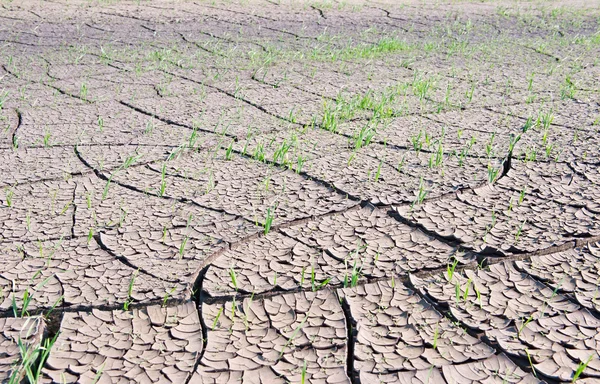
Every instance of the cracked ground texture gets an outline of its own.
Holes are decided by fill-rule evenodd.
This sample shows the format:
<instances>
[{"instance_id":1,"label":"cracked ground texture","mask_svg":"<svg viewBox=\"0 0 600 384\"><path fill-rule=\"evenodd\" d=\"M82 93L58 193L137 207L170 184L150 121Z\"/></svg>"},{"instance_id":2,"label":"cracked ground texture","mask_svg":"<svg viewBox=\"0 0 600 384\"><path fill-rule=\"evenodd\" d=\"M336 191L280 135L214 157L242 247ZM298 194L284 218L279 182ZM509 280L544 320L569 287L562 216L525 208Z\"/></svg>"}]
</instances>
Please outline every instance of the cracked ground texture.
<instances>
[{"instance_id":1,"label":"cracked ground texture","mask_svg":"<svg viewBox=\"0 0 600 384\"><path fill-rule=\"evenodd\" d=\"M600 383L600 5L597 1L483 2L306 1L266 0L234 1L0 0L0 382L15 383L432 383Z\"/></svg>"}]
</instances>

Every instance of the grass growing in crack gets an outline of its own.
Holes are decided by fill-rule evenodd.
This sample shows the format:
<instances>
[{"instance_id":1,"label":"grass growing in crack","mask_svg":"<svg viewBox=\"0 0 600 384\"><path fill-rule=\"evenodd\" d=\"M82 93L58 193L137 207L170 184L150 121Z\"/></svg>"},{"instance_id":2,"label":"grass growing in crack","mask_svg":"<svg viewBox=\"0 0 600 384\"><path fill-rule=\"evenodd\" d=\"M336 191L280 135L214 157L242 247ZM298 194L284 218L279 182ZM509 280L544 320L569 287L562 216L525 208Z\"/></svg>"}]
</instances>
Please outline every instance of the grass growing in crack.
<instances>
[{"instance_id":1,"label":"grass growing in crack","mask_svg":"<svg viewBox=\"0 0 600 384\"><path fill-rule=\"evenodd\" d=\"M123 163L120 168L122 169L126 169L135 163L140 160L140 158L144 155L140 154L137 154L136 152L136 154L128 156Z\"/></svg>"},{"instance_id":2,"label":"grass growing in crack","mask_svg":"<svg viewBox=\"0 0 600 384\"><path fill-rule=\"evenodd\" d=\"M552 110L548 110L547 112L541 113L538 114L537 124L535 125L541 125L544 130L548 130L554 119L553 111Z\"/></svg>"},{"instance_id":3,"label":"grass growing in crack","mask_svg":"<svg viewBox=\"0 0 600 384\"><path fill-rule=\"evenodd\" d=\"M166 189L166 163L163 163L161 170L161 182L159 190L159 196L163 197L165 193Z\"/></svg>"},{"instance_id":4,"label":"grass growing in crack","mask_svg":"<svg viewBox=\"0 0 600 384\"><path fill-rule=\"evenodd\" d=\"M103 132L104 128L104 119L100 116L98 116L97 123L97 124L99 128L100 132Z\"/></svg>"},{"instance_id":5,"label":"grass growing in crack","mask_svg":"<svg viewBox=\"0 0 600 384\"><path fill-rule=\"evenodd\" d=\"M14 192L12 189L6 189L5 192L6 199L6 203L8 207L12 207L13 206L13 202Z\"/></svg>"},{"instance_id":6,"label":"grass growing in crack","mask_svg":"<svg viewBox=\"0 0 600 384\"><path fill-rule=\"evenodd\" d=\"M4 90L0 91L0 110L2 110L4 106L4 104L8 98L9 94L9 92L3 89Z\"/></svg>"},{"instance_id":7,"label":"grass growing in crack","mask_svg":"<svg viewBox=\"0 0 600 384\"><path fill-rule=\"evenodd\" d=\"M517 230L517 231L515 235L515 243L518 242L523 230L525 223L526 225L527 219L525 219L520 225Z\"/></svg>"},{"instance_id":8,"label":"grass growing in crack","mask_svg":"<svg viewBox=\"0 0 600 384\"><path fill-rule=\"evenodd\" d=\"M229 269L229 273L232 284L237 292L238 289L237 276L235 271L232 266Z\"/></svg>"},{"instance_id":9,"label":"grass growing in crack","mask_svg":"<svg viewBox=\"0 0 600 384\"><path fill-rule=\"evenodd\" d=\"M110 184L114 175L119 171L117 169L115 172L111 173L111 174L107 180L107 181L103 190L102 197L102 201L105 200L108 194L109 190Z\"/></svg>"},{"instance_id":10,"label":"grass growing in crack","mask_svg":"<svg viewBox=\"0 0 600 384\"><path fill-rule=\"evenodd\" d=\"M139 269L135 270L137 271L134 271L131 278L128 286L127 297L123 305L123 310L128 311L130 306L133 301L132 295L133 293L133 289L137 275L139 274Z\"/></svg>"},{"instance_id":11,"label":"grass growing in crack","mask_svg":"<svg viewBox=\"0 0 600 384\"><path fill-rule=\"evenodd\" d=\"M50 146L50 142L51 134L49 131L46 131L44 135L42 140L43 142L44 147L46 147L46 148Z\"/></svg>"},{"instance_id":12,"label":"grass growing in crack","mask_svg":"<svg viewBox=\"0 0 600 384\"><path fill-rule=\"evenodd\" d=\"M518 205L521 205L523 203L526 193L526 187L522 187L524 188L520 191L520 193L518 201Z\"/></svg>"},{"instance_id":13,"label":"grass growing in crack","mask_svg":"<svg viewBox=\"0 0 600 384\"><path fill-rule=\"evenodd\" d=\"M532 359L529 351L528 348L525 348L526 355L530 366L533 374L537 379L537 373L535 368L534 367Z\"/></svg>"},{"instance_id":14,"label":"grass growing in crack","mask_svg":"<svg viewBox=\"0 0 600 384\"><path fill-rule=\"evenodd\" d=\"M303 363L301 374L301 384L305 384L307 369L307 363L306 358Z\"/></svg>"},{"instance_id":15,"label":"grass growing in crack","mask_svg":"<svg viewBox=\"0 0 600 384\"><path fill-rule=\"evenodd\" d=\"M519 328L517 333L517 337L520 337L523 330L533 319L533 317L531 314L522 324Z\"/></svg>"},{"instance_id":16,"label":"grass growing in crack","mask_svg":"<svg viewBox=\"0 0 600 384\"><path fill-rule=\"evenodd\" d=\"M468 102L471 103L472 101L475 88L475 83L472 83L471 88L466 91L465 96Z\"/></svg>"},{"instance_id":17,"label":"grass growing in crack","mask_svg":"<svg viewBox=\"0 0 600 384\"><path fill-rule=\"evenodd\" d=\"M574 374L571 383L575 383L583 373L592 359L594 355L592 353L585 362L580 362Z\"/></svg>"},{"instance_id":18,"label":"grass growing in crack","mask_svg":"<svg viewBox=\"0 0 600 384\"><path fill-rule=\"evenodd\" d=\"M432 342L433 349L437 349L437 344L439 336L439 328L436 324L436 327L434 331L433 344Z\"/></svg>"},{"instance_id":19,"label":"grass growing in crack","mask_svg":"<svg viewBox=\"0 0 600 384\"><path fill-rule=\"evenodd\" d=\"M336 114L336 112L332 106L326 102L324 104L324 110L322 119L321 123L321 127L326 130L337 134L338 128L338 117Z\"/></svg>"},{"instance_id":20,"label":"grass growing in crack","mask_svg":"<svg viewBox=\"0 0 600 384\"><path fill-rule=\"evenodd\" d=\"M488 180L489 184L493 184L498 178L500 175L501 168L495 168L490 164L492 163L488 163L488 169L487 167L488 173Z\"/></svg>"},{"instance_id":21,"label":"grass growing in crack","mask_svg":"<svg viewBox=\"0 0 600 384\"><path fill-rule=\"evenodd\" d=\"M268 208L267 209L266 216L264 226L264 235L268 234L271 228L274 217L274 212L276 208L277 207L270 207Z\"/></svg>"},{"instance_id":22,"label":"grass growing in crack","mask_svg":"<svg viewBox=\"0 0 600 384\"><path fill-rule=\"evenodd\" d=\"M359 266L357 264L357 260L355 260L353 264L353 267L351 273L350 280L348 280L348 275L347 273L345 274L343 284L344 288L347 288L348 286L352 287L356 287L358 284L362 270L363 267L362 264Z\"/></svg>"},{"instance_id":23,"label":"grass growing in crack","mask_svg":"<svg viewBox=\"0 0 600 384\"><path fill-rule=\"evenodd\" d=\"M368 124L364 125L360 131L355 135L354 140L354 149L357 150L361 149L361 148L369 145L377 131Z\"/></svg>"},{"instance_id":24,"label":"grass growing in crack","mask_svg":"<svg viewBox=\"0 0 600 384\"><path fill-rule=\"evenodd\" d=\"M422 204L428 193L428 192L425 188L423 177L420 178L419 188L416 194L415 199L411 204L411 209L413 209L415 205L419 205Z\"/></svg>"},{"instance_id":25,"label":"grass growing in crack","mask_svg":"<svg viewBox=\"0 0 600 384\"><path fill-rule=\"evenodd\" d=\"M525 123L522 128L522 132L525 133L534 126L534 123L532 118L530 117L528 117Z\"/></svg>"},{"instance_id":26,"label":"grass growing in crack","mask_svg":"<svg viewBox=\"0 0 600 384\"><path fill-rule=\"evenodd\" d=\"M284 139L279 148L274 152L273 157L273 162L276 162L274 163L280 162L285 165L288 165L289 163L287 154L293 144L292 142L289 143Z\"/></svg>"},{"instance_id":27,"label":"grass growing in crack","mask_svg":"<svg viewBox=\"0 0 600 384\"><path fill-rule=\"evenodd\" d=\"M462 298L463 302L466 302L468 297L469 292L471 284L472 284L472 280L470 277L467 281L465 289L463 293Z\"/></svg>"},{"instance_id":28,"label":"grass growing in crack","mask_svg":"<svg viewBox=\"0 0 600 384\"><path fill-rule=\"evenodd\" d=\"M232 140L226 150L225 156L225 160L229 161L230 160L232 159L232 154L234 141Z\"/></svg>"},{"instance_id":29,"label":"grass growing in crack","mask_svg":"<svg viewBox=\"0 0 600 384\"><path fill-rule=\"evenodd\" d=\"M422 139L423 131L419 131L419 135L411 135L410 139L413 147L418 157L418 155L422 149L423 144L421 140Z\"/></svg>"},{"instance_id":30,"label":"grass growing in crack","mask_svg":"<svg viewBox=\"0 0 600 384\"><path fill-rule=\"evenodd\" d=\"M223 307L220 307L218 312L213 322L211 330L214 331L218 322L219 319L223 311Z\"/></svg>"},{"instance_id":31,"label":"grass growing in crack","mask_svg":"<svg viewBox=\"0 0 600 384\"><path fill-rule=\"evenodd\" d=\"M296 165L296 173L301 173L302 171L303 166L307 159L301 155L298 155Z\"/></svg>"},{"instance_id":32,"label":"grass growing in crack","mask_svg":"<svg viewBox=\"0 0 600 384\"><path fill-rule=\"evenodd\" d=\"M296 328L286 343L283 347L280 353L279 358L283 356L285 349L291 344L298 334L304 325L310 314L311 313L307 313L305 317L301 322Z\"/></svg>"},{"instance_id":33,"label":"grass growing in crack","mask_svg":"<svg viewBox=\"0 0 600 384\"><path fill-rule=\"evenodd\" d=\"M439 167L443 166L443 161L444 163L443 156L444 155L442 143L440 142L436 151L436 152L432 153L430 157L429 156L429 161L428 165L430 169L436 167L440 168Z\"/></svg>"},{"instance_id":34,"label":"grass growing in crack","mask_svg":"<svg viewBox=\"0 0 600 384\"><path fill-rule=\"evenodd\" d=\"M447 273L448 281L451 281L453 277L456 267L458 264L459 260L456 258L454 258L454 260L450 265L450 262L447 266Z\"/></svg>"},{"instance_id":35,"label":"grass growing in crack","mask_svg":"<svg viewBox=\"0 0 600 384\"><path fill-rule=\"evenodd\" d=\"M494 132L493 132L489 140L486 144L485 150L488 158L491 158L493 154L493 145L496 133Z\"/></svg>"},{"instance_id":36,"label":"grass growing in crack","mask_svg":"<svg viewBox=\"0 0 600 384\"><path fill-rule=\"evenodd\" d=\"M479 304L480 308L482 308L481 293L480 291L474 283L473 287L476 294L477 301Z\"/></svg>"},{"instance_id":37,"label":"grass growing in crack","mask_svg":"<svg viewBox=\"0 0 600 384\"><path fill-rule=\"evenodd\" d=\"M20 361L18 365L14 367L8 382L10 384L16 384L21 382L21 376L24 375L30 383L38 383L40 379L43 367L59 334L58 332L52 339L46 339L41 343L33 345L26 345L20 337L17 341L20 355Z\"/></svg>"},{"instance_id":38,"label":"grass growing in crack","mask_svg":"<svg viewBox=\"0 0 600 384\"><path fill-rule=\"evenodd\" d=\"M404 153L400 161L398 162L397 169L398 172L402 172L401 171L404 166L406 161L405 159L405 155Z\"/></svg>"},{"instance_id":39,"label":"grass growing in crack","mask_svg":"<svg viewBox=\"0 0 600 384\"><path fill-rule=\"evenodd\" d=\"M261 141L261 143L258 143L256 147L252 156L255 160L262 162L265 162L266 158L266 157L264 145Z\"/></svg>"},{"instance_id":40,"label":"grass growing in crack","mask_svg":"<svg viewBox=\"0 0 600 384\"><path fill-rule=\"evenodd\" d=\"M567 75L564 82L561 87L560 94L561 100L568 99L573 99L575 95L575 85L571 79L569 75Z\"/></svg>"},{"instance_id":41,"label":"grass growing in crack","mask_svg":"<svg viewBox=\"0 0 600 384\"><path fill-rule=\"evenodd\" d=\"M179 255L179 260L181 260L182 259L185 252L185 248L189 239L188 236L184 236L184 237L178 251Z\"/></svg>"},{"instance_id":42,"label":"grass growing in crack","mask_svg":"<svg viewBox=\"0 0 600 384\"><path fill-rule=\"evenodd\" d=\"M96 376L95 374L93 381L92 380L91 384L96 384L100 379L103 373L105 366L106 363L104 363L97 369Z\"/></svg>"},{"instance_id":43,"label":"grass growing in crack","mask_svg":"<svg viewBox=\"0 0 600 384\"><path fill-rule=\"evenodd\" d=\"M166 292L163 298L161 307L164 308L166 308L168 300L172 295L176 289L176 286L174 286L171 290Z\"/></svg>"},{"instance_id":44,"label":"grass growing in crack","mask_svg":"<svg viewBox=\"0 0 600 384\"><path fill-rule=\"evenodd\" d=\"M81 84L80 89L80 97L83 99L87 99L88 93L88 88L86 83L85 82Z\"/></svg>"}]
</instances>

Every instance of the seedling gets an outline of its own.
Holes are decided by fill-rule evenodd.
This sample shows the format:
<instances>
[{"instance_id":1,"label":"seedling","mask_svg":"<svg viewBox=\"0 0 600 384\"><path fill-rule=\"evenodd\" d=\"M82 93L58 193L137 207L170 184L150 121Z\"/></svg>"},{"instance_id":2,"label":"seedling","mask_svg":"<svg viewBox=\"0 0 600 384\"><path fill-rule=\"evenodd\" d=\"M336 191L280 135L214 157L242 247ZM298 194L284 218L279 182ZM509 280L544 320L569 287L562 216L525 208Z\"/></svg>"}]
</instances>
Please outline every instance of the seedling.
<instances>
[{"instance_id":1,"label":"seedling","mask_svg":"<svg viewBox=\"0 0 600 384\"><path fill-rule=\"evenodd\" d=\"M571 79L569 75L567 75L563 84L561 88L560 95L562 100L569 98L569 99L573 99L575 94L575 86Z\"/></svg>"},{"instance_id":2,"label":"seedling","mask_svg":"<svg viewBox=\"0 0 600 384\"><path fill-rule=\"evenodd\" d=\"M51 133L48 131L46 131L43 137L43 143L44 147L49 147L50 145L50 141Z\"/></svg>"},{"instance_id":3,"label":"seedling","mask_svg":"<svg viewBox=\"0 0 600 384\"><path fill-rule=\"evenodd\" d=\"M13 206L13 202L14 192L12 189L6 189L5 196L6 194L6 203L8 207L12 207Z\"/></svg>"},{"instance_id":4,"label":"seedling","mask_svg":"<svg viewBox=\"0 0 600 384\"><path fill-rule=\"evenodd\" d=\"M529 364L531 368L532 372L537 379L537 373L535 368L534 367L530 353L528 349L529 348L525 348L525 350Z\"/></svg>"},{"instance_id":5,"label":"seedling","mask_svg":"<svg viewBox=\"0 0 600 384\"><path fill-rule=\"evenodd\" d=\"M226 150L225 157L225 159L229 161L232 157L232 153L234 141L232 140Z\"/></svg>"},{"instance_id":6,"label":"seedling","mask_svg":"<svg viewBox=\"0 0 600 384\"><path fill-rule=\"evenodd\" d=\"M472 102L473 95L475 87L475 83L472 83L470 90L467 90L466 94L466 98L470 104L471 101Z\"/></svg>"},{"instance_id":7,"label":"seedling","mask_svg":"<svg viewBox=\"0 0 600 384\"><path fill-rule=\"evenodd\" d=\"M116 174L118 170L114 171L116 172L111 173L111 174L107 180L107 181L104 188L102 196L102 201L105 200L108 194L110 184L114 175Z\"/></svg>"},{"instance_id":8,"label":"seedling","mask_svg":"<svg viewBox=\"0 0 600 384\"><path fill-rule=\"evenodd\" d=\"M307 159L301 155L298 155L297 159L296 172L298 174L302 172L302 170L303 166Z\"/></svg>"},{"instance_id":9,"label":"seedling","mask_svg":"<svg viewBox=\"0 0 600 384\"><path fill-rule=\"evenodd\" d=\"M437 349L437 345L439 334L439 328L437 324L436 327L434 331L433 344L432 343L433 349Z\"/></svg>"},{"instance_id":10,"label":"seedling","mask_svg":"<svg viewBox=\"0 0 600 384\"><path fill-rule=\"evenodd\" d=\"M213 322L211 330L215 331L214 330L221 315L223 311L223 307L220 307L218 312Z\"/></svg>"},{"instance_id":11,"label":"seedling","mask_svg":"<svg viewBox=\"0 0 600 384\"><path fill-rule=\"evenodd\" d=\"M526 224L527 220L526 218L520 225L517 230L517 233L515 235L515 242L519 242L518 241L522 233L524 225Z\"/></svg>"},{"instance_id":12,"label":"seedling","mask_svg":"<svg viewBox=\"0 0 600 384\"><path fill-rule=\"evenodd\" d=\"M499 177L501 168L496 168L492 167L490 163L488 163L488 182L491 184L493 184L497 179Z\"/></svg>"},{"instance_id":13,"label":"seedling","mask_svg":"<svg viewBox=\"0 0 600 384\"><path fill-rule=\"evenodd\" d=\"M305 384L307 369L307 362L308 361L304 360L302 369L301 374L301 384Z\"/></svg>"},{"instance_id":14,"label":"seedling","mask_svg":"<svg viewBox=\"0 0 600 384\"><path fill-rule=\"evenodd\" d=\"M180 243L179 252L179 259L180 261L183 257L185 250L185 248L189 239L190 238L186 235L183 239L181 245Z\"/></svg>"},{"instance_id":15,"label":"seedling","mask_svg":"<svg viewBox=\"0 0 600 384\"><path fill-rule=\"evenodd\" d=\"M526 187L523 187L523 188L520 192L518 203L518 205L522 204L522 201L523 203L526 192Z\"/></svg>"},{"instance_id":16,"label":"seedling","mask_svg":"<svg viewBox=\"0 0 600 384\"><path fill-rule=\"evenodd\" d=\"M520 336L524 328L533 320L533 316L531 314L522 324L519 328L518 330L517 337L521 337Z\"/></svg>"},{"instance_id":17,"label":"seedling","mask_svg":"<svg viewBox=\"0 0 600 384\"><path fill-rule=\"evenodd\" d=\"M335 110L326 102L324 102L324 110L322 119L321 123L321 127L326 130L337 134L338 126L338 117Z\"/></svg>"},{"instance_id":18,"label":"seedling","mask_svg":"<svg viewBox=\"0 0 600 384\"><path fill-rule=\"evenodd\" d=\"M452 280L455 269L459 261L458 259L454 258L454 261L450 264L447 265L447 275L448 281L450 281Z\"/></svg>"},{"instance_id":19,"label":"seedling","mask_svg":"<svg viewBox=\"0 0 600 384\"><path fill-rule=\"evenodd\" d=\"M20 364L14 369L8 382L10 384L16 384L20 382L21 376L24 373L29 383L38 383L41 376L42 369L59 334L58 332L52 339L46 339L41 343L33 345L26 345L20 337L17 341L20 355Z\"/></svg>"},{"instance_id":20,"label":"seedling","mask_svg":"<svg viewBox=\"0 0 600 384\"><path fill-rule=\"evenodd\" d=\"M572 383L575 383L583 373L592 359L594 355L592 353L585 362L580 362L573 376Z\"/></svg>"},{"instance_id":21,"label":"seedling","mask_svg":"<svg viewBox=\"0 0 600 384\"><path fill-rule=\"evenodd\" d=\"M460 292L461 292L459 283L457 280L455 283L455 297L456 303L458 306L461 295Z\"/></svg>"},{"instance_id":22,"label":"seedling","mask_svg":"<svg viewBox=\"0 0 600 384\"><path fill-rule=\"evenodd\" d=\"M344 278L344 288L347 288L348 286L352 287L356 287L358 285L358 281L363 267L362 265L358 266L357 265L357 261L355 260L352 268L350 281L348 281L348 275L346 274Z\"/></svg>"},{"instance_id":23,"label":"seedling","mask_svg":"<svg viewBox=\"0 0 600 384\"><path fill-rule=\"evenodd\" d=\"M405 163L405 156L404 154L399 162L398 161L397 170L398 172L402 172L401 171Z\"/></svg>"},{"instance_id":24,"label":"seedling","mask_svg":"<svg viewBox=\"0 0 600 384\"><path fill-rule=\"evenodd\" d=\"M476 294L477 300L479 304L480 308L482 308L481 293L479 289L478 289L476 285L474 285L474 289Z\"/></svg>"},{"instance_id":25,"label":"seedling","mask_svg":"<svg viewBox=\"0 0 600 384\"><path fill-rule=\"evenodd\" d=\"M382 159L379 163L375 176L374 181L377 182L379 181L381 174L381 170L383 161Z\"/></svg>"},{"instance_id":26,"label":"seedling","mask_svg":"<svg viewBox=\"0 0 600 384\"><path fill-rule=\"evenodd\" d=\"M512 154L516 145L520 140L521 138L521 134L515 136L511 135L510 139L509 148L509 153Z\"/></svg>"},{"instance_id":27,"label":"seedling","mask_svg":"<svg viewBox=\"0 0 600 384\"><path fill-rule=\"evenodd\" d=\"M133 301L132 295L133 293L133 289L135 282L135 280L139 272L139 268L135 271L134 271L131 278L128 286L127 297L123 305L123 310L128 311L130 305Z\"/></svg>"},{"instance_id":28,"label":"seedling","mask_svg":"<svg viewBox=\"0 0 600 384\"><path fill-rule=\"evenodd\" d=\"M126 169L132 165L139 160L142 156L142 154L137 154L135 155L131 155L126 158L124 162L121 166L120 169Z\"/></svg>"},{"instance_id":29,"label":"seedling","mask_svg":"<svg viewBox=\"0 0 600 384\"><path fill-rule=\"evenodd\" d=\"M9 92L3 89L0 93L0 110L2 110L4 105L4 104L8 98Z\"/></svg>"},{"instance_id":30,"label":"seedling","mask_svg":"<svg viewBox=\"0 0 600 384\"><path fill-rule=\"evenodd\" d=\"M422 131L419 131L419 134L415 136L416 135L412 135L411 137L411 141L413 148L417 154L418 155L422 149L423 144L421 141L421 140L423 133Z\"/></svg>"},{"instance_id":31,"label":"seedling","mask_svg":"<svg viewBox=\"0 0 600 384\"><path fill-rule=\"evenodd\" d=\"M532 86L534 78L534 73L533 71L527 79L528 81L528 88L527 86L528 91L532 92Z\"/></svg>"},{"instance_id":32,"label":"seedling","mask_svg":"<svg viewBox=\"0 0 600 384\"><path fill-rule=\"evenodd\" d=\"M495 131L490 137L490 138L487 144L486 145L485 150L488 157L489 158L491 158L493 154L493 144L495 136Z\"/></svg>"},{"instance_id":33,"label":"seedling","mask_svg":"<svg viewBox=\"0 0 600 384\"><path fill-rule=\"evenodd\" d=\"M80 97L83 99L87 99L88 92L88 88L86 83L82 83L80 89Z\"/></svg>"},{"instance_id":34,"label":"seedling","mask_svg":"<svg viewBox=\"0 0 600 384\"><path fill-rule=\"evenodd\" d=\"M238 290L237 278L235 270L232 268L234 267L230 267L229 272L230 277L233 285L236 291Z\"/></svg>"},{"instance_id":35,"label":"seedling","mask_svg":"<svg viewBox=\"0 0 600 384\"><path fill-rule=\"evenodd\" d=\"M258 161L263 162L266 160L265 149L264 150L264 145L261 141L261 143L258 143L254 151L253 158Z\"/></svg>"},{"instance_id":36,"label":"seedling","mask_svg":"<svg viewBox=\"0 0 600 384\"><path fill-rule=\"evenodd\" d=\"M303 320L300 323L296 328L282 349L280 353L279 357L280 359L283 355L285 350L293 341L297 335L304 325L310 314L311 313L307 313Z\"/></svg>"},{"instance_id":37,"label":"seedling","mask_svg":"<svg viewBox=\"0 0 600 384\"><path fill-rule=\"evenodd\" d=\"M424 185L423 177L421 177L420 180L419 186L419 190L417 191L415 199L411 205L411 209L413 209L415 205L419 205L422 204L428 193L428 192L425 188L425 183Z\"/></svg>"},{"instance_id":38,"label":"seedling","mask_svg":"<svg viewBox=\"0 0 600 384\"><path fill-rule=\"evenodd\" d=\"M274 212L276 208L268 207L270 208L267 208L266 216L264 226L264 233L266 236L269 232L271 228L274 217Z\"/></svg>"},{"instance_id":39,"label":"seedling","mask_svg":"<svg viewBox=\"0 0 600 384\"><path fill-rule=\"evenodd\" d=\"M104 368L106 363L103 363L97 370L96 375L95 375L93 380L91 384L95 384L99 381L102 376Z\"/></svg>"},{"instance_id":40,"label":"seedling","mask_svg":"<svg viewBox=\"0 0 600 384\"><path fill-rule=\"evenodd\" d=\"M538 119L541 123L544 130L548 130L553 121L554 117L552 110L540 114L538 118Z\"/></svg>"},{"instance_id":41,"label":"seedling","mask_svg":"<svg viewBox=\"0 0 600 384\"><path fill-rule=\"evenodd\" d=\"M161 171L161 182L159 192L159 196L163 197L165 193L166 189L166 176L165 178L166 172L166 163L163 163Z\"/></svg>"},{"instance_id":42,"label":"seedling","mask_svg":"<svg viewBox=\"0 0 600 384\"><path fill-rule=\"evenodd\" d=\"M162 304L162 308L165 308L167 304L168 300L172 295L175 290L176 290L176 286L174 286L171 290L166 292L163 298Z\"/></svg>"},{"instance_id":43,"label":"seedling","mask_svg":"<svg viewBox=\"0 0 600 384\"><path fill-rule=\"evenodd\" d=\"M463 294L462 298L465 303L468 297L470 287L472 283L472 279L470 277L467 281L465 289L463 293Z\"/></svg>"},{"instance_id":44,"label":"seedling","mask_svg":"<svg viewBox=\"0 0 600 384\"><path fill-rule=\"evenodd\" d=\"M355 150L359 150L361 148L369 145L376 133L375 129L374 129L368 124L362 127L359 133L355 135L354 142L354 146Z\"/></svg>"}]
</instances>

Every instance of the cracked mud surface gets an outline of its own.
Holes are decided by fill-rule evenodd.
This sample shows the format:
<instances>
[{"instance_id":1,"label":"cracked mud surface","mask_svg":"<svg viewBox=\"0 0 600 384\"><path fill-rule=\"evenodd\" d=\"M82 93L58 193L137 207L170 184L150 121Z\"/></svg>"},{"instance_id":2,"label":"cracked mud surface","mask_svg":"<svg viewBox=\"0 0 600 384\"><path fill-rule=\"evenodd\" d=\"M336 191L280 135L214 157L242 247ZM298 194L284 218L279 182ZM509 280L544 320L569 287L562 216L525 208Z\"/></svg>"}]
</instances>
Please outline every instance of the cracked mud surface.
<instances>
[{"instance_id":1,"label":"cracked mud surface","mask_svg":"<svg viewBox=\"0 0 600 384\"><path fill-rule=\"evenodd\" d=\"M600 30L597 2L505 3L421 3L316 1L303 3L267 0L235 2L0 1L0 382L164 383L600 383L600 90L599 85Z\"/></svg>"}]
</instances>

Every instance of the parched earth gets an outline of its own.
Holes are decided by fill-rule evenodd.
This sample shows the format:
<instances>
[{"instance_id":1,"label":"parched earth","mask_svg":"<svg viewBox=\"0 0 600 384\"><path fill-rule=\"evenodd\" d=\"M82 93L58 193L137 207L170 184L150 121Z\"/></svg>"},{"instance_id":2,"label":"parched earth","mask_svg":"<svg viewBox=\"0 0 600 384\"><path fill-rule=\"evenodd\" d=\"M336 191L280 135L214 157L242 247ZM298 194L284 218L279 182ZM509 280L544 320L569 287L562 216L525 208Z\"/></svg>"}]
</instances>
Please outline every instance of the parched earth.
<instances>
[{"instance_id":1,"label":"parched earth","mask_svg":"<svg viewBox=\"0 0 600 384\"><path fill-rule=\"evenodd\" d=\"M245 1L0 1L0 382L112 383L139 382L208 383L600 383L600 5L597 1L526 3L425 3L255 0Z\"/></svg>"}]
</instances>

